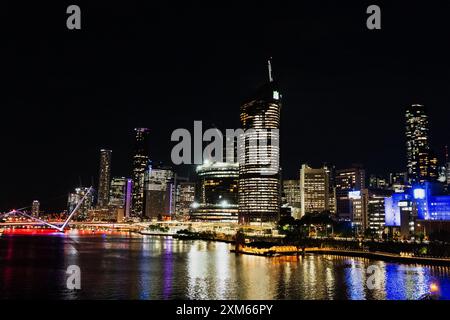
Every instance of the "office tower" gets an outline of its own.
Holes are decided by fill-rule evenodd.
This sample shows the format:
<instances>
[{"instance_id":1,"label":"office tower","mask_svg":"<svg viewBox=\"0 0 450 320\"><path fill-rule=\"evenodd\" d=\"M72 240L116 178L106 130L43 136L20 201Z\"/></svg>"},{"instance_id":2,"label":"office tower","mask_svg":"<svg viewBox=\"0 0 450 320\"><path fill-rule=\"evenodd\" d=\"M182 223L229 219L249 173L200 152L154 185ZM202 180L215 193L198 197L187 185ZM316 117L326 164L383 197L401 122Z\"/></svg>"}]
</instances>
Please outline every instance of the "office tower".
<instances>
[{"instance_id":1,"label":"office tower","mask_svg":"<svg viewBox=\"0 0 450 320\"><path fill-rule=\"evenodd\" d=\"M326 170L328 177L329 190L328 195L328 200L329 198L328 205L328 210L331 214L335 215L336 213L336 190L334 176L335 178L335 168L333 165L325 164L324 167Z\"/></svg>"},{"instance_id":2,"label":"office tower","mask_svg":"<svg viewBox=\"0 0 450 320\"><path fill-rule=\"evenodd\" d=\"M195 200L195 192L196 186L195 182L190 182L186 180L181 182L178 177L176 187L176 215L182 218L189 218L189 214L191 209L191 207Z\"/></svg>"},{"instance_id":3,"label":"office tower","mask_svg":"<svg viewBox=\"0 0 450 320\"><path fill-rule=\"evenodd\" d=\"M301 205L301 217L308 213L316 213L329 210L329 178L326 166L325 167L314 169L303 163L300 172Z\"/></svg>"},{"instance_id":4,"label":"office tower","mask_svg":"<svg viewBox=\"0 0 450 320\"><path fill-rule=\"evenodd\" d=\"M279 136L281 105L281 97L277 84L273 80L270 60L269 63L269 82L263 86L250 98L243 103L240 109L240 118L242 128L245 132L240 140L238 153L239 161L239 186L238 190L239 216L239 222L245 224L256 222L276 222L279 218L281 202L281 193L279 161Z\"/></svg>"},{"instance_id":5,"label":"office tower","mask_svg":"<svg viewBox=\"0 0 450 320\"><path fill-rule=\"evenodd\" d=\"M205 164L198 166L196 170L197 174L197 179L195 195L195 201L192 206L190 216L192 221L215 221L238 222L238 187L239 167L239 163L209 162L205 162Z\"/></svg>"},{"instance_id":6,"label":"office tower","mask_svg":"<svg viewBox=\"0 0 450 320\"><path fill-rule=\"evenodd\" d=\"M109 204L110 206L120 208L124 208L125 206L125 201L127 182L127 178L123 177L113 177L111 181L110 189Z\"/></svg>"},{"instance_id":7,"label":"office tower","mask_svg":"<svg viewBox=\"0 0 450 320\"><path fill-rule=\"evenodd\" d=\"M75 220L84 221L88 219L88 211L92 209L94 200L92 191L85 199L74 216ZM85 187L75 188L75 192L69 194L68 201L68 212L69 214L74 210L77 205L83 198L90 189Z\"/></svg>"},{"instance_id":8,"label":"office tower","mask_svg":"<svg viewBox=\"0 0 450 320\"><path fill-rule=\"evenodd\" d=\"M162 167L160 168L154 168L151 165L145 173L144 184L144 217L148 219L162 219L165 217L170 217L174 214L175 208L175 203L174 199L175 191L174 180L175 176L173 171L169 168Z\"/></svg>"},{"instance_id":9,"label":"office tower","mask_svg":"<svg viewBox=\"0 0 450 320\"><path fill-rule=\"evenodd\" d=\"M369 193L368 189L363 189L355 191L349 191L348 196L350 204L350 219L352 222L352 226L355 234L359 235L363 235L366 229L368 228L369 224L368 209Z\"/></svg>"},{"instance_id":10,"label":"office tower","mask_svg":"<svg viewBox=\"0 0 450 320\"><path fill-rule=\"evenodd\" d=\"M37 217L39 216L40 206L40 202L38 200L34 200L32 203L32 216Z\"/></svg>"},{"instance_id":11,"label":"office tower","mask_svg":"<svg viewBox=\"0 0 450 320\"><path fill-rule=\"evenodd\" d=\"M149 162L149 143L148 139L149 135L149 129L145 128L135 128L135 142L133 160L133 167L132 178L133 182L132 201L132 206L131 210L134 217L143 217L144 213L144 183L145 173L148 168Z\"/></svg>"},{"instance_id":12,"label":"office tower","mask_svg":"<svg viewBox=\"0 0 450 320\"><path fill-rule=\"evenodd\" d=\"M385 229L385 198L392 196L392 191L388 190L379 190L381 189L373 190L369 190L369 195L367 212L368 218L368 226L373 236L381 238Z\"/></svg>"},{"instance_id":13,"label":"office tower","mask_svg":"<svg viewBox=\"0 0 450 320\"><path fill-rule=\"evenodd\" d=\"M100 152L100 161L99 176L98 195L97 208L105 208L108 206L110 193L110 183L111 167L111 163L112 151L103 149Z\"/></svg>"},{"instance_id":14,"label":"office tower","mask_svg":"<svg viewBox=\"0 0 450 320\"><path fill-rule=\"evenodd\" d=\"M351 168L336 170L335 175L336 199L336 211L337 215L340 220L351 220L351 211L349 198L348 196L350 191L357 191L365 189L365 170L359 165L353 165L353 167Z\"/></svg>"},{"instance_id":15,"label":"office tower","mask_svg":"<svg viewBox=\"0 0 450 320\"><path fill-rule=\"evenodd\" d=\"M413 104L407 108L405 116L406 120L406 145L407 165L408 183L413 184L419 182L424 182L429 177L429 154L430 150L429 143L429 129L428 118L425 106L418 104Z\"/></svg>"},{"instance_id":16,"label":"office tower","mask_svg":"<svg viewBox=\"0 0 450 320\"><path fill-rule=\"evenodd\" d=\"M296 219L301 219L301 195L300 180L283 180L283 192L285 200L284 203L287 206L291 208L291 212L292 216Z\"/></svg>"}]
</instances>

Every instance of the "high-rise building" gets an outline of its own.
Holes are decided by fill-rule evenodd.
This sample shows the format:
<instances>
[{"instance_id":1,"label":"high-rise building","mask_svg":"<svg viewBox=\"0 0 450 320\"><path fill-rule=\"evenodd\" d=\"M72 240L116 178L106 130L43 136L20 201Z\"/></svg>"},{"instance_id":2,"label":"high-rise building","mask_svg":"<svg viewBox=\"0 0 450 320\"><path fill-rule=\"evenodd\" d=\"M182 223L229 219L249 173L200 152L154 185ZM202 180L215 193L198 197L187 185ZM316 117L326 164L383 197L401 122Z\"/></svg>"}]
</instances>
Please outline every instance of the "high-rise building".
<instances>
[{"instance_id":1,"label":"high-rise building","mask_svg":"<svg viewBox=\"0 0 450 320\"><path fill-rule=\"evenodd\" d=\"M314 169L305 164L301 166L300 175L301 203L301 217L308 213L321 212L329 210L329 178L327 168L325 167Z\"/></svg>"},{"instance_id":2,"label":"high-rise building","mask_svg":"<svg viewBox=\"0 0 450 320\"><path fill-rule=\"evenodd\" d=\"M370 230L373 236L381 237L382 234L385 228L385 198L392 196L392 191L380 189L361 189L363 190L351 191L349 192L349 196L351 212L351 219L353 228L356 234L361 235Z\"/></svg>"},{"instance_id":3,"label":"high-rise building","mask_svg":"<svg viewBox=\"0 0 450 320\"><path fill-rule=\"evenodd\" d=\"M405 116L406 120L406 145L407 165L408 183L413 184L419 182L423 182L429 178L430 170L433 171L430 167L429 127L428 118L425 106L418 104L413 104L407 108Z\"/></svg>"},{"instance_id":4,"label":"high-rise building","mask_svg":"<svg viewBox=\"0 0 450 320\"><path fill-rule=\"evenodd\" d=\"M133 160L133 167L132 178L133 182L132 201L132 206L131 210L134 217L143 217L144 213L144 185L145 173L148 168L149 164L149 143L148 139L149 135L149 129L145 128L135 128L135 142Z\"/></svg>"},{"instance_id":5,"label":"high-rise building","mask_svg":"<svg viewBox=\"0 0 450 320\"><path fill-rule=\"evenodd\" d=\"M365 188L365 170L359 165L353 165L353 167L351 168L336 170L335 174L336 200L336 212L339 219L344 220L351 220L351 210L349 198L348 196L350 191L359 191Z\"/></svg>"},{"instance_id":6,"label":"high-rise building","mask_svg":"<svg viewBox=\"0 0 450 320\"><path fill-rule=\"evenodd\" d=\"M92 192L88 194L75 215L75 219L79 221L83 221L88 219L88 211L92 209L94 200ZM75 188L75 192L69 194L68 201L68 212L70 213L74 210L77 205L89 191L89 188L85 187Z\"/></svg>"},{"instance_id":7,"label":"high-rise building","mask_svg":"<svg viewBox=\"0 0 450 320\"><path fill-rule=\"evenodd\" d=\"M189 216L192 204L195 202L195 193L196 185L194 182L184 181L180 182L177 178L176 191L176 215L183 218L188 218Z\"/></svg>"},{"instance_id":8,"label":"high-rise building","mask_svg":"<svg viewBox=\"0 0 450 320\"><path fill-rule=\"evenodd\" d=\"M215 162L208 162L197 167L197 180L195 198L190 215L192 220L197 221L217 221L238 222L238 187L239 167L239 163Z\"/></svg>"},{"instance_id":9,"label":"high-rise building","mask_svg":"<svg viewBox=\"0 0 450 320\"><path fill-rule=\"evenodd\" d=\"M37 217L39 216L40 206L40 202L38 200L34 200L32 203L32 216Z\"/></svg>"},{"instance_id":10,"label":"high-rise building","mask_svg":"<svg viewBox=\"0 0 450 320\"><path fill-rule=\"evenodd\" d=\"M174 214L175 208L175 198L174 200L175 192L175 176L173 171L169 168L154 168L151 165L145 174L144 189L144 217L148 219L161 219L166 216L170 217Z\"/></svg>"},{"instance_id":11,"label":"high-rise building","mask_svg":"<svg viewBox=\"0 0 450 320\"><path fill-rule=\"evenodd\" d=\"M124 208L125 206L126 187L127 185L127 178L123 177L113 177L111 181L110 189L109 204L110 206L120 208Z\"/></svg>"},{"instance_id":12,"label":"high-rise building","mask_svg":"<svg viewBox=\"0 0 450 320\"><path fill-rule=\"evenodd\" d=\"M101 149L100 152L100 161L99 176L98 195L97 208L105 208L109 205L110 187L111 164L112 150Z\"/></svg>"},{"instance_id":13,"label":"high-rise building","mask_svg":"<svg viewBox=\"0 0 450 320\"><path fill-rule=\"evenodd\" d=\"M240 109L240 118L242 128L245 132L239 143L239 192L239 222L243 224L255 222L275 222L279 220L281 201L281 189L279 159L279 136L281 105L281 97L277 84L273 80L270 61L269 62L269 82L263 86L251 97L244 102Z\"/></svg>"},{"instance_id":14,"label":"high-rise building","mask_svg":"<svg viewBox=\"0 0 450 320\"><path fill-rule=\"evenodd\" d=\"M375 190L369 190L369 196L367 212L368 216L367 221L368 219L368 228L373 232L371 233L375 236L381 237L385 229L385 198L392 196L392 191L388 190L382 190L379 189Z\"/></svg>"},{"instance_id":15,"label":"high-rise building","mask_svg":"<svg viewBox=\"0 0 450 320\"><path fill-rule=\"evenodd\" d=\"M335 215L336 213L336 197L335 176L335 168L334 166L329 164L325 164L324 167L326 170L328 177L329 190L328 195L328 200L329 198L328 205L328 210L331 214Z\"/></svg>"},{"instance_id":16,"label":"high-rise building","mask_svg":"<svg viewBox=\"0 0 450 320\"><path fill-rule=\"evenodd\" d=\"M363 189L361 190L353 191L349 191L348 196L350 204L351 217L350 218L355 234L362 235L368 227L369 223L368 214L368 208L369 194L368 189Z\"/></svg>"},{"instance_id":17,"label":"high-rise building","mask_svg":"<svg viewBox=\"0 0 450 320\"><path fill-rule=\"evenodd\" d=\"M285 205L291 208L291 212L292 216L296 219L301 219L301 195L300 180L283 180L283 192L285 200L284 206Z\"/></svg>"}]
</instances>

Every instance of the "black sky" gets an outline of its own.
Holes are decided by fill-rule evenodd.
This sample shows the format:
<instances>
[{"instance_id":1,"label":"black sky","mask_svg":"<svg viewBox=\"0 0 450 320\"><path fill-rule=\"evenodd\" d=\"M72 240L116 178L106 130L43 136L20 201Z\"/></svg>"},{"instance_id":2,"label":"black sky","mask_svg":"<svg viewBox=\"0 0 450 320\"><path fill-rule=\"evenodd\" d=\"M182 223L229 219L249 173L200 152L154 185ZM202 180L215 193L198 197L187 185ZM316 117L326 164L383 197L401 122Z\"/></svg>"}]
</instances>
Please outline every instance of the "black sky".
<instances>
[{"instance_id":1,"label":"black sky","mask_svg":"<svg viewBox=\"0 0 450 320\"><path fill-rule=\"evenodd\" d=\"M40 199L45 210L64 205L67 193L81 182L85 185L97 180L100 147L113 149L113 176L129 176L132 150L132 128L142 126L151 128L151 158L156 161L170 161L170 133L177 128L192 129L194 120L202 120L205 126L239 128L239 107L242 100L267 79L266 58L273 55L275 75L280 82L284 100L282 115L282 164L284 177L296 178L301 163L308 162L315 166L328 161L342 168L355 162L363 163L370 172L379 174L404 170L404 108L410 103L424 103L429 109L432 143L438 154L449 141L450 97L450 26L448 1L370 1L242 1L168 2L157 4L152 1L93 2L65 1L52 4L4 2L0 11L0 48L2 88L0 92L0 106L3 113L0 129L1 155L0 210L31 205L32 199ZM82 30L72 32L66 28L66 7L71 4L79 4L82 11ZM382 30L371 31L366 28L366 7L377 3L382 9Z\"/></svg>"}]
</instances>

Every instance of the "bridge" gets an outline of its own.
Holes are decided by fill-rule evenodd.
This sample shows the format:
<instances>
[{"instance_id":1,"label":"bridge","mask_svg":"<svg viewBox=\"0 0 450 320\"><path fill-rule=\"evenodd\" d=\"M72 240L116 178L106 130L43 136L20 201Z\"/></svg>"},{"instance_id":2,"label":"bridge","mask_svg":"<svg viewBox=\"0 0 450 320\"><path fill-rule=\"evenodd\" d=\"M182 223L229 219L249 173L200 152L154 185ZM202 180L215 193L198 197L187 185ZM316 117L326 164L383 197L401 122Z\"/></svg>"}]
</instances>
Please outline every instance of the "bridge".
<instances>
[{"instance_id":1,"label":"bridge","mask_svg":"<svg viewBox=\"0 0 450 320\"><path fill-rule=\"evenodd\" d=\"M35 222L12 222L0 223L0 226L12 226L35 225L44 225L52 229L54 229L60 232L64 232L64 230L68 225L70 221L76 213L89 194L94 190L91 186L86 193L81 200L80 200L72 211L68 216L65 221L61 223L57 223L53 222L53 223L43 220L28 214L20 210L13 210L4 214L5 215L19 215L25 217L34 221Z\"/></svg>"}]
</instances>

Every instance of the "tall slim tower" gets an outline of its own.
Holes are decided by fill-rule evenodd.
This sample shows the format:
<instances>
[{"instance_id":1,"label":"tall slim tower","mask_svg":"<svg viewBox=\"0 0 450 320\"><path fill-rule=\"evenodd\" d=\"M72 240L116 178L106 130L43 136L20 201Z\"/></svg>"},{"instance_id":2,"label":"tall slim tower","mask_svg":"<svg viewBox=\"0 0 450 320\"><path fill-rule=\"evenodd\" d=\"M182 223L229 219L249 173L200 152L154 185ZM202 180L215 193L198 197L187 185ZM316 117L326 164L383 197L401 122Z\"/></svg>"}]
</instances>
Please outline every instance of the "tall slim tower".
<instances>
[{"instance_id":1,"label":"tall slim tower","mask_svg":"<svg viewBox=\"0 0 450 320\"><path fill-rule=\"evenodd\" d=\"M276 222L279 218L281 202L281 193L279 159L279 136L281 105L281 96L272 75L272 69L270 59L268 63L269 71L269 82L263 86L249 99L243 103L240 109L240 117L242 128L245 132L240 140L238 153L239 161L239 179L238 190L239 222L243 224L254 222Z\"/></svg>"},{"instance_id":2,"label":"tall slim tower","mask_svg":"<svg viewBox=\"0 0 450 320\"><path fill-rule=\"evenodd\" d=\"M148 139L149 133L149 129L145 128L135 128L135 146L133 158L133 167L132 178L133 182L132 199L132 206L131 210L134 217L142 217L144 214L144 185L145 171L147 170L149 162L149 143Z\"/></svg>"},{"instance_id":3,"label":"tall slim tower","mask_svg":"<svg viewBox=\"0 0 450 320\"><path fill-rule=\"evenodd\" d=\"M38 200L34 200L32 203L32 216L37 217L39 217L40 207L40 202Z\"/></svg>"},{"instance_id":4,"label":"tall slim tower","mask_svg":"<svg viewBox=\"0 0 450 320\"><path fill-rule=\"evenodd\" d=\"M406 108L406 140L407 162L407 168L408 182L411 183L423 182L428 176L430 151L429 144L429 129L428 118L425 106L418 104L414 104Z\"/></svg>"},{"instance_id":5,"label":"tall slim tower","mask_svg":"<svg viewBox=\"0 0 450 320\"><path fill-rule=\"evenodd\" d=\"M110 188L111 164L112 152L111 150L101 149L100 152L100 162L99 175L98 198L97 205L99 208L103 208L107 207L109 202Z\"/></svg>"}]
</instances>

